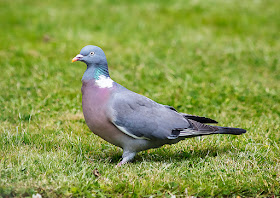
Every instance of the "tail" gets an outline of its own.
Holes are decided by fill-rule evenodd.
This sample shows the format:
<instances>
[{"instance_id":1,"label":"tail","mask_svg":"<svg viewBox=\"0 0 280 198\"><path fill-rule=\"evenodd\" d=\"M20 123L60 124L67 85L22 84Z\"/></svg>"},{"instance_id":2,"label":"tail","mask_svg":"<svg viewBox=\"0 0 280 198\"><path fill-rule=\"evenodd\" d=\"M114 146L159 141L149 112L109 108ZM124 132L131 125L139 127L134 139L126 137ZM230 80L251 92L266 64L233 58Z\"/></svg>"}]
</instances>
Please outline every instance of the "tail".
<instances>
[{"instance_id":1,"label":"tail","mask_svg":"<svg viewBox=\"0 0 280 198\"><path fill-rule=\"evenodd\" d=\"M240 135L247 132L245 131L247 130L239 128L223 127L218 126L208 125L189 119L188 121L190 122L191 126L190 128L177 128L173 130L172 129L172 134L167 138L171 139L175 139L178 137L188 138L200 136L215 134L225 134Z\"/></svg>"},{"instance_id":2,"label":"tail","mask_svg":"<svg viewBox=\"0 0 280 198\"><path fill-rule=\"evenodd\" d=\"M236 135L240 135L247 132L245 131L247 130L239 128L223 127L217 126L219 130L214 133L217 134L229 134Z\"/></svg>"}]
</instances>

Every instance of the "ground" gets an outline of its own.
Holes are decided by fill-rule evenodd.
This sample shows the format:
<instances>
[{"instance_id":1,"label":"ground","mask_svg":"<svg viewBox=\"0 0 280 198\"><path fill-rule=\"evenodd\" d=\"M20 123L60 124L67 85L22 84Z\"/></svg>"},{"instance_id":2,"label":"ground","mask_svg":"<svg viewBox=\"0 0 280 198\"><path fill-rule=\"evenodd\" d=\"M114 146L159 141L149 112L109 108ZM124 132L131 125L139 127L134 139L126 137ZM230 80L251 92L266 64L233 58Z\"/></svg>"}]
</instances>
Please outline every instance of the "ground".
<instances>
[{"instance_id":1,"label":"ground","mask_svg":"<svg viewBox=\"0 0 280 198\"><path fill-rule=\"evenodd\" d=\"M280 45L280 1L268 0L235 0L229 1L219 0L139 1L61 1L1 0L0 5L0 70L0 113L0 197L15 196L20 197L29 196L38 193L45 197L127 197L216 196L280 196L280 63L279 59ZM189 139L176 144L139 153L133 163L115 168L121 157L122 150L106 142L92 133L87 127L83 118L81 103L81 78L86 66L81 63L71 64L71 59L78 54L81 48L89 44L97 45L103 48L107 56L112 79L135 92L142 94L160 103L174 106L177 110L191 114L209 117L219 121L219 125L244 128L249 132L242 136L220 135Z\"/></svg>"}]
</instances>

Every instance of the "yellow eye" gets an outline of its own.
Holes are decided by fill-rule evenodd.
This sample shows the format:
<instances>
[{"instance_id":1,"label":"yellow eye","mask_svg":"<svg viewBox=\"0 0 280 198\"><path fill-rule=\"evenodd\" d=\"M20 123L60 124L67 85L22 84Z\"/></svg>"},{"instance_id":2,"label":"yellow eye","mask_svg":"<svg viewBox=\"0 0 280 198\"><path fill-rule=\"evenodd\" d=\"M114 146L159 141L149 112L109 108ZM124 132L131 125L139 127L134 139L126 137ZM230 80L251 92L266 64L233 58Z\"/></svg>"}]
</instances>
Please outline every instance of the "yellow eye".
<instances>
[{"instance_id":1,"label":"yellow eye","mask_svg":"<svg viewBox=\"0 0 280 198\"><path fill-rule=\"evenodd\" d=\"M90 52L90 55L94 55L95 53L94 52Z\"/></svg>"}]
</instances>

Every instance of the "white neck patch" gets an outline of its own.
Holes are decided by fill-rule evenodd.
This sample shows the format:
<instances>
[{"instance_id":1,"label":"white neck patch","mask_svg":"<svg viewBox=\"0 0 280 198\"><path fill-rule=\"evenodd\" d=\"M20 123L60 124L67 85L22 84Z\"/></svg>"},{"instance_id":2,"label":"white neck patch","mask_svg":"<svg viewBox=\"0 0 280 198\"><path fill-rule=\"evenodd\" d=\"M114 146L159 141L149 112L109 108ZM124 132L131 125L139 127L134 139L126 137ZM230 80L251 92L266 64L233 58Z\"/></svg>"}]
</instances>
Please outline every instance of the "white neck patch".
<instances>
[{"instance_id":1,"label":"white neck patch","mask_svg":"<svg viewBox=\"0 0 280 198\"><path fill-rule=\"evenodd\" d=\"M99 79L95 81L97 85L101 88L111 88L113 86L113 82L115 82L109 77L105 77L104 75L100 75L102 76L99 76Z\"/></svg>"}]
</instances>

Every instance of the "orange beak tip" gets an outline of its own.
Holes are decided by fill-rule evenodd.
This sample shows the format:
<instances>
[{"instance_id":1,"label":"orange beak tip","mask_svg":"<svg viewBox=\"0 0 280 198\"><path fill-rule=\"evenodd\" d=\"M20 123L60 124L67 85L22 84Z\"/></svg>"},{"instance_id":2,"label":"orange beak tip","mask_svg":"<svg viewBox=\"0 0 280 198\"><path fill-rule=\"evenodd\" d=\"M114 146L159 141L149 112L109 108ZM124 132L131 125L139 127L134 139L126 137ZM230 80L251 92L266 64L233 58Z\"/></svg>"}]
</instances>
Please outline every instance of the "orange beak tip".
<instances>
[{"instance_id":1,"label":"orange beak tip","mask_svg":"<svg viewBox=\"0 0 280 198\"><path fill-rule=\"evenodd\" d=\"M72 63L79 60L77 57L75 57L72 59Z\"/></svg>"}]
</instances>

